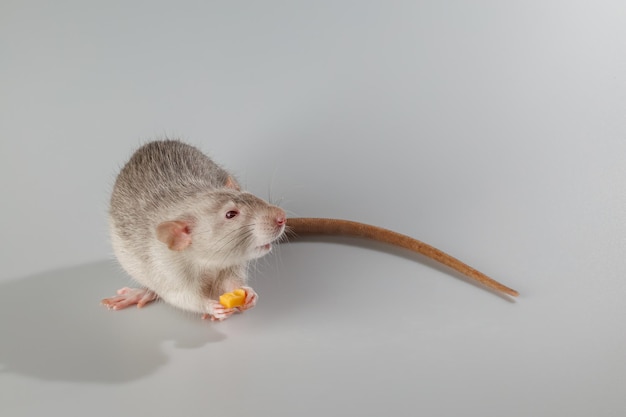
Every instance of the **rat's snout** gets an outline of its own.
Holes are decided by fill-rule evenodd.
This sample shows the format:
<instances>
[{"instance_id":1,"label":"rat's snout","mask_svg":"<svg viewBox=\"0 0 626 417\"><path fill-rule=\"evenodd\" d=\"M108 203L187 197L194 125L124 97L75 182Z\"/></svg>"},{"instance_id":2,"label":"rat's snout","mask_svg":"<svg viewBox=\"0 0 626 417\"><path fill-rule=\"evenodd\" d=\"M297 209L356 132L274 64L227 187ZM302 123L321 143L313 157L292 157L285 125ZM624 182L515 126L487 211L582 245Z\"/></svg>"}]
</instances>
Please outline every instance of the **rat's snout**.
<instances>
[{"instance_id":1,"label":"rat's snout","mask_svg":"<svg viewBox=\"0 0 626 417\"><path fill-rule=\"evenodd\" d=\"M272 213L271 214L272 220L275 226L277 232L282 233L287 221L286 214L281 208L277 207L273 207Z\"/></svg>"},{"instance_id":2,"label":"rat's snout","mask_svg":"<svg viewBox=\"0 0 626 417\"><path fill-rule=\"evenodd\" d=\"M275 222L276 225L281 226L285 224L286 222L286 215L285 211L281 208L276 206L268 206L269 210L265 213Z\"/></svg>"}]
</instances>

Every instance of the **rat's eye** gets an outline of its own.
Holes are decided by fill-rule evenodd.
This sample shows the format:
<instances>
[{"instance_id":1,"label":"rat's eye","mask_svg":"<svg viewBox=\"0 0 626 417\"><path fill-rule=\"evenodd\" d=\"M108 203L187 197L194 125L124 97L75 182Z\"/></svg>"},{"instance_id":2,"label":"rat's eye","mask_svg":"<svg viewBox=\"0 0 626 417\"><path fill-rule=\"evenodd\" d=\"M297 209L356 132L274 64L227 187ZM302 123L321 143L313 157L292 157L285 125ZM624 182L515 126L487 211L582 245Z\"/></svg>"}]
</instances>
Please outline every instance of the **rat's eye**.
<instances>
[{"instance_id":1,"label":"rat's eye","mask_svg":"<svg viewBox=\"0 0 626 417\"><path fill-rule=\"evenodd\" d=\"M235 210L231 210L227 212L226 213L225 215L226 219L232 219L236 217L239 213L239 212Z\"/></svg>"}]
</instances>

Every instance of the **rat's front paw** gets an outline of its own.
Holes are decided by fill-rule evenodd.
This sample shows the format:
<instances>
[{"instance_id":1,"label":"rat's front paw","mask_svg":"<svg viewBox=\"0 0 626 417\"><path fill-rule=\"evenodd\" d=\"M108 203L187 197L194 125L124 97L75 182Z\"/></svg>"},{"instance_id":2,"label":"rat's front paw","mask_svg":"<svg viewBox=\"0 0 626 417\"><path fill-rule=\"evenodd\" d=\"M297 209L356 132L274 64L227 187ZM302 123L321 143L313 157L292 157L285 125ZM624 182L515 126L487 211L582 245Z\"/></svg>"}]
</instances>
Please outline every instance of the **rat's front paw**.
<instances>
[{"instance_id":1,"label":"rat's front paw","mask_svg":"<svg viewBox=\"0 0 626 417\"><path fill-rule=\"evenodd\" d=\"M244 311L253 308L256 304L258 299L258 295L257 294L251 287L243 286L244 287L240 287L246 292L246 297L243 305L237 308L241 311Z\"/></svg>"},{"instance_id":2,"label":"rat's front paw","mask_svg":"<svg viewBox=\"0 0 626 417\"><path fill-rule=\"evenodd\" d=\"M209 319L212 321L221 321L231 316L236 310L233 308L227 308L218 302L220 301L213 300L209 300L209 313L204 314L202 317L204 319Z\"/></svg>"}]
</instances>

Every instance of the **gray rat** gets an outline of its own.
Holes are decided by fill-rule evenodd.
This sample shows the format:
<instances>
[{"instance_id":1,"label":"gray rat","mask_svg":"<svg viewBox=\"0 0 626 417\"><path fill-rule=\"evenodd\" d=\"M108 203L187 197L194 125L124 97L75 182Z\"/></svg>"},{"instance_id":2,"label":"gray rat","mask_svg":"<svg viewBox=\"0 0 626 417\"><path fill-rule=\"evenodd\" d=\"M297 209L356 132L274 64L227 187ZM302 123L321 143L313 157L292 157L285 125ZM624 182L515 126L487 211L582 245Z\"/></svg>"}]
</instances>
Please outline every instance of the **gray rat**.
<instances>
[{"instance_id":1,"label":"gray rat","mask_svg":"<svg viewBox=\"0 0 626 417\"><path fill-rule=\"evenodd\" d=\"M121 265L143 288L121 288L115 296L101 300L104 305L115 310L134 305L141 307L158 298L181 309L199 313L212 320L223 320L236 312L255 307L258 296L247 284L247 264L251 260L271 252L272 244L284 236L286 228L295 235L314 234L346 235L367 238L406 248L431 258L493 289L516 297L518 293L441 251L416 239L378 227L345 220L305 218L287 218L284 210L240 189L239 184L230 174L195 147L176 140L161 140L147 143L139 148L124 166L116 179L111 197L109 215L110 233L114 252ZM245 303L240 307L226 308L219 303L218 296L242 287L246 293Z\"/></svg>"}]
</instances>

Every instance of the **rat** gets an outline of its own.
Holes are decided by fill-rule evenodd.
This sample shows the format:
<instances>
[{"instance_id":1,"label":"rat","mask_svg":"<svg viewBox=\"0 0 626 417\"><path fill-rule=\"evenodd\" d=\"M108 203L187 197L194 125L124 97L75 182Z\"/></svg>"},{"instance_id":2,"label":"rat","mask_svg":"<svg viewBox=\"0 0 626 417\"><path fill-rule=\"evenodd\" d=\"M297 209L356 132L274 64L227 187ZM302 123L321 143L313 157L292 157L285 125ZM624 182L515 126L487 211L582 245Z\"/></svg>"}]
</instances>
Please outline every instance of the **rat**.
<instances>
[{"instance_id":1,"label":"rat","mask_svg":"<svg viewBox=\"0 0 626 417\"><path fill-rule=\"evenodd\" d=\"M405 235L375 226L346 220L319 218L287 218L284 210L242 190L235 178L196 147L177 140L166 139L149 142L137 149L117 176L110 199L109 224L112 247L121 266L141 287L119 289L116 295L102 300L102 304L115 311L134 305L142 307L158 299L183 310L202 314L202 318L220 321L255 306L259 297L247 282L247 266L250 261L268 254L274 244L285 238L287 234L300 235L318 234L360 237L386 243L419 253L455 270L489 288L516 297L518 293L451 256L423 242ZM244 304L230 309L218 302L220 294L243 288L246 294Z\"/></svg>"}]
</instances>

